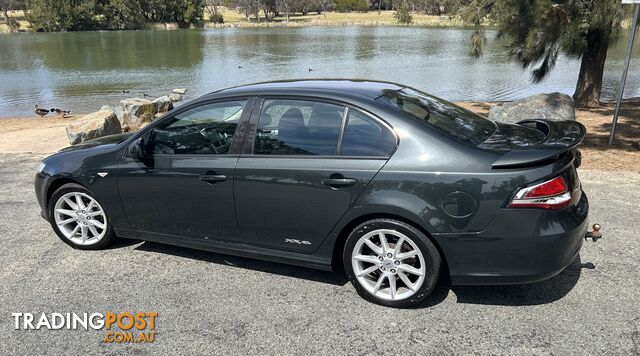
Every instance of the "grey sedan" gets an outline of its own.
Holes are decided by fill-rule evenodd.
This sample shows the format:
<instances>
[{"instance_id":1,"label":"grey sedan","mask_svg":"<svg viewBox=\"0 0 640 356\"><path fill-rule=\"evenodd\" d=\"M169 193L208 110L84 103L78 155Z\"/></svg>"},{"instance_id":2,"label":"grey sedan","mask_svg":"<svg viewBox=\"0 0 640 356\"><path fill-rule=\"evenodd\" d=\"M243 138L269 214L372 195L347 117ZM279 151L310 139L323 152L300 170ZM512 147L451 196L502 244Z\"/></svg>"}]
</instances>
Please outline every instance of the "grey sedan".
<instances>
[{"instance_id":1,"label":"grey sedan","mask_svg":"<svg viewBox=\"0 0 640 356\"><path fill-rule=\"evenodd\" d=\"M360 295L370 301L392 307L414 306L428 297L438 282L445 279L454 284L501 284L534 282L549 278L563 270L577 256L587 231L588 203L575 170L581 162L576 148L585 135L585 128L578 122L551 122L533 119L515 125L495 123L455 105L403 85L383 82L347 80L305 80L262 83L221 90L201 97L178 108L138 132L100 138L72 146L43 160L38 170L34 186L43 214L61 240L78 249L103 249L117 238L140 239L321 269L343 269Z\"/></svg>"}]
</instances>

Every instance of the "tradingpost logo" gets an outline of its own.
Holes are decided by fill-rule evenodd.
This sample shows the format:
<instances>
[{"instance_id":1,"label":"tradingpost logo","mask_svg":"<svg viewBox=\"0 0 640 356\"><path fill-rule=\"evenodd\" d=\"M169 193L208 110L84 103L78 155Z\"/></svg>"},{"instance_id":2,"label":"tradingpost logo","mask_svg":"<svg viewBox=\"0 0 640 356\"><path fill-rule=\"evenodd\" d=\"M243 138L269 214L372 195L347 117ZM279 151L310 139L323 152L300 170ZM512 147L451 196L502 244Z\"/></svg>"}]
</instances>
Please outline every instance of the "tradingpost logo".
<instances>
[{"instance_id":1,"label":"tradingpost logo","mask_svg":"<svg viewBox=\"0 0 640 356\"><path fill-rule=\"evenodd\" d=\"M108 343L153 343L155 340L157 312L114 312L108 311L104 313L43 313L38 314L28 313L12 313L15 330L39 330L43 329L56 330L105 330L103 342Z\"/></svg>"}]
</instances>

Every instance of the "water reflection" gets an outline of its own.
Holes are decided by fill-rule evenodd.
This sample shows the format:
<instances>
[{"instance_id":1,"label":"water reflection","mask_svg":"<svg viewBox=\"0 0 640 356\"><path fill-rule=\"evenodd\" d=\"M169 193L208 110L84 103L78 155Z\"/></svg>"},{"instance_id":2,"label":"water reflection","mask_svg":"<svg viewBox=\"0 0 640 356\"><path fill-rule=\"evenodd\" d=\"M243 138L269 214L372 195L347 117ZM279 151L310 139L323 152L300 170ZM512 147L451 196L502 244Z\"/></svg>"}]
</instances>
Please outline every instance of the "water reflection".
<instances>
[{"instance_id":1,"label":"water reflection","mask_svg":"<svg viewBox=\"0 0 640 356\"><path fill-rule=\"evenodd\" d=\"M129 90L128 96L161 95L176 87L188 87L191 97L229 86L258 81L295 78L349 77L395 81L413 86L450 100L510 100L541 92L560 91L572 95L579 68L579 61L563 57L558 59L557 67L546 81L533 86L529 80L530 74L507 57L501 44L489 39L484 56L478 60L468 57L470 29L401 28L389 27L309 27L299 28L102 32L0 35L0 116L29 115L34 104L62 107L78 112L94 110L105 104L114 104L124 97L122 90ZM623 64L625 41L623 37L610 51L607 60L603 92L605 98L613 98ZM630 71L626 96L640 96L640 41L639 37Z\"/></svg>"}]
</instances>

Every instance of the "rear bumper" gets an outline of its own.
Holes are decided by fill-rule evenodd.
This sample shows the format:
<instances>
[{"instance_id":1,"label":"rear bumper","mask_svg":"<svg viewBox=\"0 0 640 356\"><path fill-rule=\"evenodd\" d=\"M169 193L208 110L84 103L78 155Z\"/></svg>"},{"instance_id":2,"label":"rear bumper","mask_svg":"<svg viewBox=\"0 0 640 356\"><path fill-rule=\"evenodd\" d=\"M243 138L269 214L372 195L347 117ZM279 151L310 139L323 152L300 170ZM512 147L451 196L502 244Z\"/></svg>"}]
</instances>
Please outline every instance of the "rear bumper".
<instances>
[{"instance_id":1,"label":"rear bumper","mask_svg":"<svg viewBox=\"0 0 640 356\"><path fill-rule=\"evenodd\" d=\"M482 284L515 284L536 282L550 278L561 272L578 256L588 226L588 200L584 192L577 204L558 211L549 211L538 209L503 209L496 216L489 227L477 235L434 236L442 248L449 268L452 284L457 285Z\"/></svg>"}]
</instances>

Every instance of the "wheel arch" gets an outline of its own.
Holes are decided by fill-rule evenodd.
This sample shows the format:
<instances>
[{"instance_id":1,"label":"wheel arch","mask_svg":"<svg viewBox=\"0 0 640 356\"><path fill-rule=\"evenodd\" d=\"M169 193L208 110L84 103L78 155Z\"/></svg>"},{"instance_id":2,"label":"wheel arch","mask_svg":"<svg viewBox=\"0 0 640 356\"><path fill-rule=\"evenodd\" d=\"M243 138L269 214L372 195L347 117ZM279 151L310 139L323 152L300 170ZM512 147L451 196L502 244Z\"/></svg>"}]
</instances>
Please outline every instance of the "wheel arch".
<instances>
[{"instance_id":1,"label":"wheel arch","mask_svg":"<svg viewBox=\"0 0 640 356\"><path fill-rule=\"evenodd\" d=\"M390 213L369 213L352 218L349 222L344 225L338 234L333 246L332 257L332 269L336 271L341 271L344 267L342 264L342 255L347 238L353 229L365 221L376 219L390 219L400 221L412 226L421 232L434 244L440 255L443 263L442 266L442 274L449 278L449 270L446 256L440 245L427 230L419 223L401 215Z\"/></svg>"},{"instance_id":2,"label":"wheel arch","mask_svg":"<svg viewBox=\"0 0 640 356\"><path fill-rule=\"evenodd\" d=\"M45 198L45 205L47 209L47 214L48 212L50 200L54 192L64 185L70 183L77 184L87 189L89 189L85 185L74 179L67 177L58 177L53 180L49 185L46 191Z\"/></svg>"}]
</instances>

